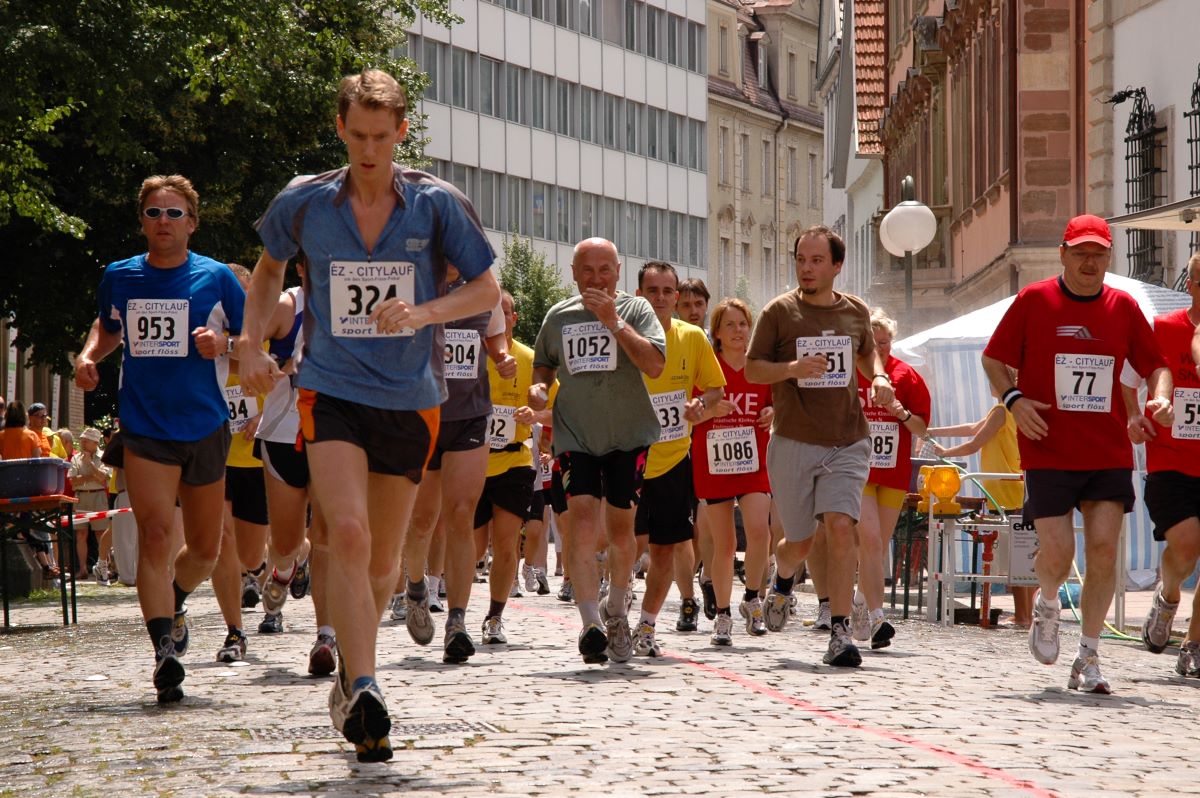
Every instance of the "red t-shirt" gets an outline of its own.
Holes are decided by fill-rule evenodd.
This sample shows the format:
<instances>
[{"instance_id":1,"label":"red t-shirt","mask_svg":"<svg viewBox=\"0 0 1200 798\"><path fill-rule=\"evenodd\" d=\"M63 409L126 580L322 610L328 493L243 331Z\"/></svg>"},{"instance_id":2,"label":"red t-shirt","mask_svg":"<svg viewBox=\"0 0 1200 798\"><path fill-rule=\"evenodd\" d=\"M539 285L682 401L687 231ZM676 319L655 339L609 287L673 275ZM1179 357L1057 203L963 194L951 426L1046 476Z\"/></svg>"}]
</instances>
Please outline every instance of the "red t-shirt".
<instances>
[{"instance_id":1,"label":"red t-shirt","mask_svg":"<svg viewBox=\"0 0 1200 798\"><path fill-rule=\"evenodd\" d=\"M1119 378L1126 359L1143 378L1166 364L1147 320L1131 295L1106 285L1092 298L1070 294L1058 276L1031 284L1019 293L990 339L983 354L1018 369L1018 385L1025 397L1051 405L1040 412L1048 427L1047 436L1036 442L1018 433L1021 462L1025 469L1090 470L1133 467L1133 454L1126 430L1126 413L1119 389Z\"/></svg>"},{"instance_id":2,"label":"red t-shirt","mask_svg":"<svg viewBox=\"0 0 1200 798\"><path fill-rule=\"evenodd\" d=\"M718 351L717 356L726 381L724 398L737 408L725 417L715 418L694 426L692 433L692 466L696 496L701 499L721 499L751 493L770 493L770 484L766 466L766 451L771 432L758 426L757 421L762 408L772 405L772 386L747 382L743 370L731 368ZM701 392L695 391L694 396L699 396Z\"/></svg>"},{"instance_id":3,"label":"red t-shirt","mask_svg":"<svg viewBox=\"0 0 1200 798\"><path fill-rule=\"evenodd\" d=\"M912 433L885 407L871 403L871 381L857 373L859 399L871 430L871 467L868 479L869 483L904 491L910 487L911 469ZM885 370L893 385L896 395L902 406L928 424L931 413L931 398L927 385L913 367L890 355L885 365Z\"/></svg>"},{"instance_id":4,"label":"red t-shirt","mask_svg":"<svg viewBox=\"0 0 1200 798\"><path fill-rule=\"evenodd\" d=\"M1200 382L1191 353L1191 345L1196 327L1191 322L1185 308L1155 318L1153 331L1161 353L1166 357L1173 381L1176 424L1175 428L1165 428L1155 424L1157 435L1146 443L1147 471L1175 471L1200 478L1200 438L1177 438L1175 432L1185 435L1200 435Z\"/></svg>"}]
</instances>

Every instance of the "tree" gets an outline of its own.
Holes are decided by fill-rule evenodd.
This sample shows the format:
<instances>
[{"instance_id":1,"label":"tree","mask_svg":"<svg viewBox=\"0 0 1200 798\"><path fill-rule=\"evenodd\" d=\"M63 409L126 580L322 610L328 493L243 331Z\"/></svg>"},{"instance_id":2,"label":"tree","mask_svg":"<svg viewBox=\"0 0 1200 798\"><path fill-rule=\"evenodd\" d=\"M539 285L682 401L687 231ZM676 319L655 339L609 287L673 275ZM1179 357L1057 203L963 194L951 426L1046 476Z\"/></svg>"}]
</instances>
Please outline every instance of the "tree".
<instances>
[{"instance_id":1,"label":"tree","mask_svg":"<svg viewBox=\"0 0 1200 798\"><path fill-rule=\"evenodd\" d=\"M505 238L500 269L500 284L514 297L514 307L518 317L514 332L514 338L530 346L534 344L537 334L548 311L553 305L571 296L575 292L564 284L558 267L546 262L545 255L534 251L529 241L514 236Z\"/></svg>"},{"instance_id":2,"label":"tree","mask_svg":"<svg viewBox=\"0 0 1200 798\"><path fill-rule=\"evenodd\" d=\"M96 312L94 295L104 264L145 250L136 219L135 194L146 175L177 173L190 177L201 195L201 222L192 243L196 250L223 260L254 263L261 248L252 224L278 190L294 175L328 170L343 164L343 149L334 132L336 86L343 76L374 66L390 71L406 86L412 108L428 80L409 60L393 57L403 40L403 28L419 14L444 26L457 22L446 0L80 0L72 3L8 0L0 17L0 69L6 88L0 95L0 246L10 259L0 291L0 316L11 315L32 360L64 372ZM409 162L421 157L423 125L418 118L398 156Z\"/></svg>"}]
</instances>

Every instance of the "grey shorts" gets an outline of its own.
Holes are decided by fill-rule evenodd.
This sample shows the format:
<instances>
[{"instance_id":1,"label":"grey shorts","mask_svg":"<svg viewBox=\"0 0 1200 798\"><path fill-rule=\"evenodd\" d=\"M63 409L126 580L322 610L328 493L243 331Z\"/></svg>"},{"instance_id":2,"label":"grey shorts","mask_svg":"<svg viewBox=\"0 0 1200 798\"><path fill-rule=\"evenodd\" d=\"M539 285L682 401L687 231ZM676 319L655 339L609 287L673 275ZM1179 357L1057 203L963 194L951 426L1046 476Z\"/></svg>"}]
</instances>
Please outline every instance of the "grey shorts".
<instances>
[{"instance_id":1,"label":"grey shorts","mask_svg":"<svg viewBox=\"0 0 1200 798\"><path fill-rule=\"evenodd\" d=\"M812 538L825 512L838 512L849 516L857 521L861 512L862 493L869 474L869 438L844 447L826 447L803 443L775 434L768 445L766 462L773 494L788 542L799 542Z\"/></svg>"}]
</instances>

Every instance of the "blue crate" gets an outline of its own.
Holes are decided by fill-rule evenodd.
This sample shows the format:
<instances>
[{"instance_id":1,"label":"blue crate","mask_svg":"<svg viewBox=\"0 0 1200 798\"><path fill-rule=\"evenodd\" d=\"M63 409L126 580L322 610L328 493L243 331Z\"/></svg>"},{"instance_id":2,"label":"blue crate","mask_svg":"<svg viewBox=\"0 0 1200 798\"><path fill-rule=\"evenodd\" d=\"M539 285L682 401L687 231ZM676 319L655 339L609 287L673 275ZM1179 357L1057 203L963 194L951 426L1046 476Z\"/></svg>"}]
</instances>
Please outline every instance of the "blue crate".
<instances>
[{"instance_id":1,"label":"blue crate","mask_svg":"<svg viewBox=\"0 0 1200 798\"><path fill-rule=\"evenodd\" d=\"M26 458L0 461L0 497L4 499L62 494L65 489L66 474L71 466L66 461L56 458Z\"/></svg>"}]
</instances>

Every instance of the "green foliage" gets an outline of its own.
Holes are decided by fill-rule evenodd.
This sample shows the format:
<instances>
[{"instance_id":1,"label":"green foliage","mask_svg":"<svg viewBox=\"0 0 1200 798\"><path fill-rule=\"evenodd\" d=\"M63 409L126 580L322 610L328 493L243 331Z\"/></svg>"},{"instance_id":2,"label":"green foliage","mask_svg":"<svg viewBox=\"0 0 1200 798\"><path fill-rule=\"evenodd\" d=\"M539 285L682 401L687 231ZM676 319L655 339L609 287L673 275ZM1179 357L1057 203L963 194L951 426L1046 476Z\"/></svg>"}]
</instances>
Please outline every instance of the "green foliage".
<instances>
[{"instance_id":1,"label":"green foliage","mask_svg":"<svg viewBox=\"0 0 1200 798\"><path fill-rule=\"evenodd\" d=\"M514 338L532 347L548 310L556 303L571 296L575 292L564 284L558 267L547 263L544 255L533 250L529 241L515 236L505 238L500 269L500 284L514 297L514 307L518 317L514 330Z\"/></svg>"},{"instance_id":2,"label":"green foliage","mask_svg":"<svg viewBox=\"0 0 1200 798\"><path fill-rule=\"evenodd\" d=\"M134 207L138 188L147 175L179 173L191 178L201 196L201 223L192 243L194 250L221 260L254 264L261 248L252 226L275 194L295 175L329 170L344 164L344 150L334 131L336 87L343 76L374 66L391 72L407 87L412 108L428 80L410 61L393 57L403 42L402 29L419 14L444 26L457 22L446 0L82 0L68 3L39 0L0 1L0 72L6 84L0 95L0 242L10 259L0 291L0 315L14 314L21 347L32 347L31 359L68 372L67 354L76 350L95 314L94 295L104 264L145 251ZM396 154L403 162L419 162L424 141L422 119L413 118L408 139Z\"/></svg>"}]
</instances>

